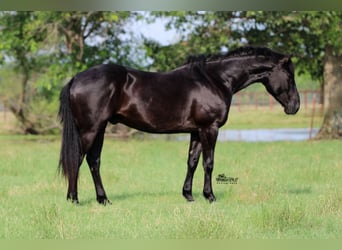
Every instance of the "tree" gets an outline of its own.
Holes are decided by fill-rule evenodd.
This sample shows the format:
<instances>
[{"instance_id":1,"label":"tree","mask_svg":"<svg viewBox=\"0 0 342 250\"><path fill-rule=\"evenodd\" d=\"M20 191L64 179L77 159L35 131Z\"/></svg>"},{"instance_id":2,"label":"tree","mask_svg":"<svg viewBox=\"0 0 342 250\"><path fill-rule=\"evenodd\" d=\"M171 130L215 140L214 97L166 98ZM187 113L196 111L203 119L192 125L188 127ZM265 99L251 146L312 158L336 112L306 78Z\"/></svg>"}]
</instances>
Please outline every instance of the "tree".
<instances>
[{"instance_id":1,"label":"tree","mask_svg":"<svg viewBox=\"0 0 342 250\"><path fill-rule=\"evenodd\" d=\"M342 138L342 102L337 100L342 100L341 66L342 50L342 32L341 28L342 12L327 11L323 12L281 12L249 11L238 11L236 12L177 12L155 13L156 17L165 16L171 19L168 26L181 31L191 30L179 43L171 46L165 51L154 44L154 52L158 47L159 52L166 54L183 44L182 51L189 52L193 51L205 53L209 51L223 51L247 44L267 46L285 53L292 53L299 74L306 72L310 74L313 79L321 81L323 87L325 112L324 121L317 138ZM156 62L164 56L158 53ZM151 53L151 58L155 58ZM159 68L154 64L153 67ZM166 61L165 63L172 65Z\"/></svg>"},{"instance_id":2,"label":"tree","mask_svg":"<svg viewBox=\"0 0 342 250\"><path fill-rule=\"evenodd\" d=\"M165 18L169 20L166 29L176 29L181 36L181 40L177 43L166 46L163 46L152 40L145 39L145 47L148 56L152 58L153 62L150 66L151 69L162 71L170 70L184 63L189 55L207 54L216 53L228 48L233 48L238 46L235 40L231 39L231 20L233 20L234 12L198 12L177 11L173 12L151 12L151 18L154 22L159 18Z\"/></svg>"},{"instance_id":3,"label":"tree","mask_svg":"<svg viewBox=\"0 0 342 250\"><path fill-rule=\"evenodd\" d=\"M341 72L342 54L342 12L325 12L247 12L242 14L246 19L252 21L253 28L247 29L246 36L250 42L260 42L269 46L276 47L284 51L287 49L297 57L297 66L300 72L308 72L313 79L319 80L322 84L324 104L324 120L316 139L323 139L342 138L342 76ZM259 30L261 33L257 34Z\"/></svg>"},{"instance_id":4,"label":"tree","mask_svg":"<svg viewBox=\"0 0 342 250\"><path fill-rule=\"evenodd\" d=\"M58 106L58 98L61 87L68 79L76 73L94 65L109 61L127 65L136 66L135 60L130 60L128 54L134 53L137 48L131 46L130 35L126 34L125 23L137 18L138 14L131 12L37 12L0 12L0 27L2 34L0 38L0 61L2 76L0 80L0 99L12 112L19 122L22 129L25 133L36 134L49 132L60 128L56 118ZM16 83L20 80L20 84Z\"/></svg>"},{"instance_id":5,"label":"tree","mask_svg":"<svg viewBox=\"0 0 342 250\"><path fill-rule=\"evenodd\" d=\"M333 53L333 49L327 48L326 53L324 57L324 95L325 113L323 123L316 138L319 139L340 139L342 136L342 55Z\"/></svg>"},{"instance_id":6,"label":"tree","mask_svg":"<svg viewBox=\"0 0 342 250\"><path fill-rule=\"evenodd\" d=\"M38 133L32 121L29 117L29 107L28 103L32 101L30 95L32 91L29 86L29 82L32 76L33 72L38 72L44 63L44 57L38 54L38 47L40 42L42 42L42 37L36 32L33 24L35 20L33 15L29 12L10 12L6 13L1 13L1 19L0 24L2 28L1 45L0 49L3 53L1 56L1 62L5 64L6 60L10 61L14 72L18 73L18 77L14 80L20 83L20 87L12 83L12 86L5 88L5 79L2 80L2 91L0 96L4 103L12 112L21 124L25 132L34 134ZM6 94L12 90L16 90L20 89L19 94L14 91L13 95ZM10 69L6 66L6 70Z\"/></svg>"}]
</instances>

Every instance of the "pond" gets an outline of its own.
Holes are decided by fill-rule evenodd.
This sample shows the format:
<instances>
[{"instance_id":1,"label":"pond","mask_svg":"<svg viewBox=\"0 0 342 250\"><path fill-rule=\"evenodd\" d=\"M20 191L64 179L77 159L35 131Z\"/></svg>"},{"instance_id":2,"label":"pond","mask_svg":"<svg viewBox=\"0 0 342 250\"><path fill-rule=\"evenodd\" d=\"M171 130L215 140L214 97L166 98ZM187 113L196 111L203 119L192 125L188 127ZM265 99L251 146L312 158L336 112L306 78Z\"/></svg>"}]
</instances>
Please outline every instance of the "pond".
<instances>
[{"instance_id":1,"label":"pond","mask_svg":"<svg viewBox=\"0 0 342 250\"><path fill-rule=\"evenodd\" d=\"M318 128L313 128L310 132L310 128L282 128L280 129L241 129L243 130L233 129L219 130L218 141L233 141L256 142L261 142L284 141L302 141L310 139L310 133L311 133L311 138L315 137L319 130ZM167 135L165 138L168 140L189 140L190 136L188 135ZM151 137L159 138L164 135L154 135Z\"/></svg>"},{"instance_id":2,"label":"pond","mask_svg":"<svg viewBox=\"0 0 342 250\"><path fill-rule=\"evenodd\" d=\"M264 141L262 142L273 141L301 141L310 139L310 128L284 128L280 129L262 129L240 130L233 130L231 129L219 131L218 141L238 141L255 142L259 142ZM314 128L311 132L311 136L312 138L316 135L319 130L318 128Z\"/></svg>"},{"instance_id":3,"label":"pond","mask_svg":"<svg viewBox=\"0 0 342 250\"><path fill-rule=\"evenodd\" d=\"M315 137L319 130L319 128L312 128L314 129L306 128L282 128L278 129L233 129L219 130L218 141L233 141L256 142L261 142L284 141L303 141L308 140ZM157 139L174 140L187 141L191 138L189 134L153 134L143 133L144 137Z\"/></svg>"}]
</instances>

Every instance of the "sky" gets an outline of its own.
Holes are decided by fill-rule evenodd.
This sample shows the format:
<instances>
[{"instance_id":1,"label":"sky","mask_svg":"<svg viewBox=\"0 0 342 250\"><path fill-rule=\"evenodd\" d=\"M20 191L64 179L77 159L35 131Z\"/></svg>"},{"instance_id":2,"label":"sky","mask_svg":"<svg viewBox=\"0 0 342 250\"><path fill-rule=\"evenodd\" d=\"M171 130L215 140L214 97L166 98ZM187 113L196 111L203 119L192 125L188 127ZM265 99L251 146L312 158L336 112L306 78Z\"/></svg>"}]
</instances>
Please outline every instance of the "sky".
<instances>
[{"instance_id":1,"label":"sky","mask_svg":"<svg viewBox=\"0 0 342 250\"><path fill-rule=\"evenodd\" d=\"M162 18L158 18L154 23L149 23L144 19L133 23L130 28L133 31L143 35L145 37L156 41L163 45L168 45L176 42L180 40L180 37L175 30L166 30L165 28L167 21L167 20Z\"/></svg>"}]
</instances>

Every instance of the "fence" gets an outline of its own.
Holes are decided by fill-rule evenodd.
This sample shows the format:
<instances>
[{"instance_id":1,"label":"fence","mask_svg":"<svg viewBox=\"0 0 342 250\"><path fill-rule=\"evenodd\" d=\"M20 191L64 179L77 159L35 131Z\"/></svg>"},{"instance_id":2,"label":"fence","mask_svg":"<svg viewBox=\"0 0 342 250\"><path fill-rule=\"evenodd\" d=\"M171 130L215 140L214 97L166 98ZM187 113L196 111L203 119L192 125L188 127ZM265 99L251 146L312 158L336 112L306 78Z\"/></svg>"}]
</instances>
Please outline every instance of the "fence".
<instances>
[{"instance_id":1,"label":"fence","mask_svg":"<svg viewBox=\"0 0 342 250\"><path fill-rule=\"evenodd\" d=\"M259 107L266 107L268 106L270 110L273 110L274 106L279 105L275 99L269 94L265 91L252 91L254 92L246 91L240 91L233 96L232 105L237 107L239 111L242 111L242 107L245 106L253 107L256 109ZM308 110L306 109L311 109L314 107L322 104L322 93L318 90L303 90L305 91L300 91L301 109Z\"/></svg>"}]
</instances>

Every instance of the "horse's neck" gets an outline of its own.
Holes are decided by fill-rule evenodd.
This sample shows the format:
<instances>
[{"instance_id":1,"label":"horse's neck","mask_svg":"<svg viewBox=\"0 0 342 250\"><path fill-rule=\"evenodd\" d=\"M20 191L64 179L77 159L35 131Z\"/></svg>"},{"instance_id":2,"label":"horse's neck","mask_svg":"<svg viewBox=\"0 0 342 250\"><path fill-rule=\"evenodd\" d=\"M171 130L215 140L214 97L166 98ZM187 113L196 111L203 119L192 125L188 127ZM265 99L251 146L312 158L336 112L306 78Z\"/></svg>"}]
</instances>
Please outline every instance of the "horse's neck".
<instances>
[{"instance_id":1,"label":"horse's neck","mask_svg":"<svg viewBox=\"0 0 342 250\"><path fill-rule=\"evenodd\" d=\"M231 84L231 90L235 93L245 88L254 83L260 82L262 83L268 76L271 71L274 64L266 61L262 63L258 62L257 63L255 59L247 58L244 62L240 61L244 59L239 58L237 62L238 66L234 66L234 61L227 62L225 66L224 63L222 68L223 72L223 75L227 75L227 76L231 75L232 77L223 80L229 81L225 83L226 85Z\"/></svg>"}]
</instances>

